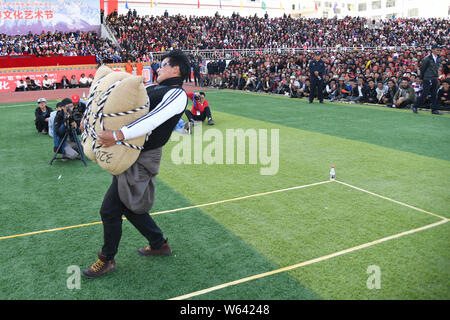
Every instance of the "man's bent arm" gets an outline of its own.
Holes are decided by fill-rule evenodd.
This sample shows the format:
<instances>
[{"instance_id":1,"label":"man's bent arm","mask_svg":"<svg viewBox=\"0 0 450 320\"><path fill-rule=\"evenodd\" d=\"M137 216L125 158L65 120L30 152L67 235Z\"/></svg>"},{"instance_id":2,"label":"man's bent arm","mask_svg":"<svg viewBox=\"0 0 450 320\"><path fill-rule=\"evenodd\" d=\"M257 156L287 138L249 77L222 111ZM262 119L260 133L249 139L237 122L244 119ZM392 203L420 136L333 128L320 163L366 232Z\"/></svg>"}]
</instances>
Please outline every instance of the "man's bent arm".
<instances>
[{"instance_id":1,"label":"man's bent arm","mask_svg":"<svg viewBox=\"0 0 450 320\"><path fill-rule=\"evenodd\" d=\"M184 90L180 88L174 88L166 93L161 101L154 109L144 116L129 124L121 128L121 131L125 140L132 139L149 133L157 127L178 113L183 112L187 104L187 96Z\"/></svg>"}]
</instances>

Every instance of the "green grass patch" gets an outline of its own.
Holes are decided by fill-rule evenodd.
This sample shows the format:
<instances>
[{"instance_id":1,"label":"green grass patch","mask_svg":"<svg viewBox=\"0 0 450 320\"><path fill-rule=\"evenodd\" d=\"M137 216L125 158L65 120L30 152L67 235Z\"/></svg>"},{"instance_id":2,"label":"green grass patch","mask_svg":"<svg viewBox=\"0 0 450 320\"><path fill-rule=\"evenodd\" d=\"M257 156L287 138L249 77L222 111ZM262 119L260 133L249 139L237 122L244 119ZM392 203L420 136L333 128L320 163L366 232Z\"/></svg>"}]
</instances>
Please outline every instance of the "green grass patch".
<instances>
[{"instance_id":1,"label":"green grass patch","mask_svg":"<svg viewBox=\"0 0 450 320\"><path fill-rule=\"evenodd\" d=\"M147 245L144 239L126 220L118 255L116 272L96 280L83 279L80 290L67 290L67 267L74 265L86 268L95 260L102 243L102 225L98 225L17 238L0 240L1 299L166 299L312 259L438 221L437 218L335 183L327 184L155 216L173 248L174 254L169 257L153 259L136 255L137 248ZM336 167L337 179L449 218L450 196L450 177L449 118L371 107L334 104L308 105L303 100L222 91L208 93L216 126L203 126L203 134L212 129L226 137L226 129L265 130L274 130L279 131L278 170L275 175L261 175L262 164L223 164L174 164L172 152L179 142L169 141L164 150L153 212L228 199L327 180L331 164ZM240 284L194 298L207 299L449 299L449 242L448 223L440 226L288 272ZM112 177L89 160L87 168L81 161L54 162L51 167L53 140L36 132L33 122L35 103L24 106L0 105L0 176L0 237L34 231L99 221L99 208ZM381 290L369 290L366 285L368 265L378 265L382 271ZM192 144L201 143L201 153L209 144L197 136L184 136ZM225 143L222 151L226 157Z\"/></svg>"},{"instance_id":2,"label":"green grass patch","mask_svg":"<svg viewBox=\"0 0 450 320\"><path fill-rule=\"evenodd\" d=\"M328 103L322 104L317 103L309 104L306 99L296 99L275 95L264 95L230 91L216 91L207 94L213 112L219 111L309 131L313 131L364 142L441 159L450 160L450 115L435 116L424 112L415 115L409 110L400 110L377 107L326 102Z\"/></svg>"}]
</instances>

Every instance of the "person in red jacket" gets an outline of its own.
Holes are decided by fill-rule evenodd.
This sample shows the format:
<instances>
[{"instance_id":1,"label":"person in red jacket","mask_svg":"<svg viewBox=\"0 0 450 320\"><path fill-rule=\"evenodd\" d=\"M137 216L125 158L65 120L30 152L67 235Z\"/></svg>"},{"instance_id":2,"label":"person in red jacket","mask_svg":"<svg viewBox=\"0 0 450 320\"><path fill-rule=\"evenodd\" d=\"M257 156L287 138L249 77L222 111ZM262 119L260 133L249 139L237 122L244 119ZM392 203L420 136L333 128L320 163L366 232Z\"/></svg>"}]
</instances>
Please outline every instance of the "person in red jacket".
<instances>
[{"instance_id":1,"label":"person in red jacket","mask_svg":"<svg viewBox=\"0 0 450 320\"><path fill-rule=\"evenodd\" d=\"M208 125L214 125L214 122L212 118L211 112L208 101L205 98L205 93L203 92L196 93L192 92L187 93L189 99L193 100L193 105L191 110L185 110L185 114L189 120L187 124L187 128L185 128L190 134L194 124L194 120L199 121L203 121L208 117Z\"/></svg>"}]
</instances>

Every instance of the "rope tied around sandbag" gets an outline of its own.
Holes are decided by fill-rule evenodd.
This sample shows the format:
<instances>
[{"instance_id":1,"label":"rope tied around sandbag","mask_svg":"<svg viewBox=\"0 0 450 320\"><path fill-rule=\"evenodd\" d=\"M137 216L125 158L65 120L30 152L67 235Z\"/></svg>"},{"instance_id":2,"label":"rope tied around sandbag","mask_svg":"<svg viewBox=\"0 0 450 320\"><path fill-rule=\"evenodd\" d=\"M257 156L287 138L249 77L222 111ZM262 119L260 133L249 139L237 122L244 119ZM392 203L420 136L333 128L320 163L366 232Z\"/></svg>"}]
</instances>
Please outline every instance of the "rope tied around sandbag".
<instances>
[{"instance_id":1,"label":"rope tied around sandbag","mask_svg":"<svg viewBox=\"0 0 450 320\"><path fill-rule=\"evenodd\" d=\"M119 80L112 84L108 89L103 95L99 101L98 105L97 112L92 112L92 103L94 99L95 93L98 86L104 77L101 77L95 84L91 92L88 97L87 105L85 113L84 125L85 129L82 134L83 145L89 135L92 139L92 149L95 153L102 147L100 145L96 147L96 141L98 138L95 128L95 126L98 119L100 126L102 130L105 130L103 120L103 118L124 116L135 113L142 110L150 107L150 102L147 96L147 103L144 105L129 111L120 112L116 113L103 113L104 106L107 101L109 96L113 90L122 80ZM120 144L137 150L143 150L143 147L138 146L129 143L125 141L121 141ZM89 124L89 122L91 115L93 119L92 125Z\"/></svg>"}]
</instances>

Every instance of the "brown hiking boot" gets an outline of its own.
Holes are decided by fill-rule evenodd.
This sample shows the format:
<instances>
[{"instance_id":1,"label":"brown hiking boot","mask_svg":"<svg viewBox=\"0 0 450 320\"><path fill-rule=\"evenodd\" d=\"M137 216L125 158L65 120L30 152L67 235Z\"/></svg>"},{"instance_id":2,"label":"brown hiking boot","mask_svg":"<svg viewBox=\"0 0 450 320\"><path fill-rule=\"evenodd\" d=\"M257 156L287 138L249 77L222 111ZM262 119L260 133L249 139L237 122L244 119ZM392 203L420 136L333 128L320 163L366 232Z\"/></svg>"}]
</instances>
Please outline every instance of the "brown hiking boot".
<instances>
[{"instance_id":1,"label":"brown hiking boot","mask_svg":"<svg viewBox=\"0 0 450 320\"><path fill-rule=\"evenodd\" d=\"M100 253L98 253L98 258L96 262L91 265L89 269L86 269L82 271L84 276L88 278L96 278L116 269L116 263L114 259L112 260L106 260L106 257Z\"/></svg>"},{"instance_id":2,"label":"brown hiking boot","mask_svg":"<svg viewBox=\"0 0 450 320\"><path fill-rule=\"evenodd\" d=\"M162 245L160 248L156 249L152 248L149 246L142 248L141 247L138 251L138 254L142 256L166 256L171 255L172 251L166 240Z\"/></svg>"}]
</instances>

